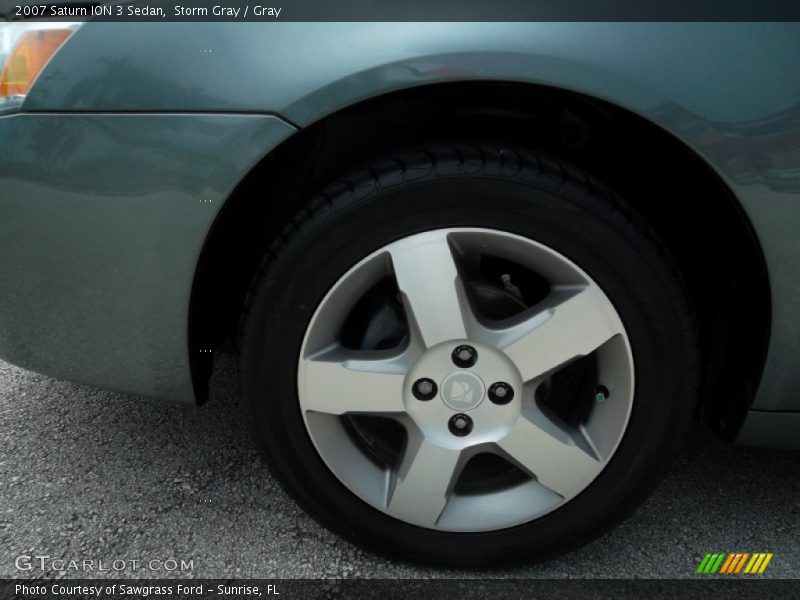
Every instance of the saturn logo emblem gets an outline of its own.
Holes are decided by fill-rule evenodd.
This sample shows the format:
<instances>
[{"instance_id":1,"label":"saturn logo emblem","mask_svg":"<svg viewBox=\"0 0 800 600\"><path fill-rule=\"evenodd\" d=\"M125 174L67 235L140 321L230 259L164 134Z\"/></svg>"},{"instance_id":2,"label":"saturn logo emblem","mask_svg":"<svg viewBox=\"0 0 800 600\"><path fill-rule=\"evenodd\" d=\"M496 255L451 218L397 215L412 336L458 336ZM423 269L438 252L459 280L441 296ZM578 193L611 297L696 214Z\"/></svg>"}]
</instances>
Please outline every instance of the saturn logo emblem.
<instances>
[{"instance_id":1,"label":"saturn logo emblem","mask_svg":"<svg viewBox=\"0 0 800 600\"><path fill-rule=\"evenodd\" d=\"M451 408L458 411L467 411L475 408L482 402L485 389L483 382L478 376L470 372L464 371L451 373L444 381L441 390L442 399Z\"/></svg>"}]
</instances>

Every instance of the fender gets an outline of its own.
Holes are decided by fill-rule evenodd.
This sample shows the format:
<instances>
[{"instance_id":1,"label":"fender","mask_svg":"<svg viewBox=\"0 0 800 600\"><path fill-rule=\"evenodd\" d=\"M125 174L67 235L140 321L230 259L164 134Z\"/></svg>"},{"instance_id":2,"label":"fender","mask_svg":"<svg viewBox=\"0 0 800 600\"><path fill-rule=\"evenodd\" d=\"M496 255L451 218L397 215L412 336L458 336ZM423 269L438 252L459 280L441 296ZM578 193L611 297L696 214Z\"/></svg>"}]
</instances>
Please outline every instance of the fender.
<instances>
[{"instance_id":1,"label":"fender","mask_svg":"<svg viewBox=\"0 0 800 600\"><path fill-rule=\"evenodd\" d=\"M796 410L800 374L791 358L800 332L800 305L794 296L800 277L797 245L790 242L800 227L800 211L784 208L800 198L800 104L797 93L796 64L784 57L800 55L800 23L276 23L139 23L135 28L122 23L86 23L47 66L22 108L28 112L238 112L274 114L302 128L357 101L409 87L449 81L491 80L525 82L565 88L612 102L652 121L679 138L706 160L732 190L755 229L767 259L773 302L772 336L761 390L753 407L763 410Z\"/></svg>"}]
</instances>

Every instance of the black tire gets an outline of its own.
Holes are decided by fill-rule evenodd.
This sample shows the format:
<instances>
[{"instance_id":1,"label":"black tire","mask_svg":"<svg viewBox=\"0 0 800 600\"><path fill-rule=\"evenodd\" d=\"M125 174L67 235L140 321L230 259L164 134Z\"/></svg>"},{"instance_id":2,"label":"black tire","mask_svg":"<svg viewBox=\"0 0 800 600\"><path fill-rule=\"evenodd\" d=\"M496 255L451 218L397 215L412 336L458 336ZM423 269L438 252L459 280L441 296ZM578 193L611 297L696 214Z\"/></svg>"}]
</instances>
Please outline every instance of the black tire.
<instances>
[{"instance_id":1,"label":"black tire","mask_svg":"<svg viewBox=\"0 0 800 600\"><path fill-rule=\"evenodd\" d=\"M296 501L325 526L359 544L392 555L423 562L464 567L511 565L560 553L590 541L628 515L654 487L682 439L695 406L699 358L694 320L682 279L654 232L614 193L579 170L553 159L501 146L464 144L413 150L371 164L330 185L298 213L274 245L255 278L242 322L241 351L244 396L255 434L273 472ZM398 521L364 503L344 487L321 460L306 431L297 400L297 364L304 333L317 304L340 276L358 261L393 240L428 229L463 226L494 228L531 238L567 256L599 283L616 307L627 330L635 362L636 396L626 433L607 467L587 489L558 509L532 522L496 531L476 533L451 533L417 527Z\"/></svg>"}]
</instances>

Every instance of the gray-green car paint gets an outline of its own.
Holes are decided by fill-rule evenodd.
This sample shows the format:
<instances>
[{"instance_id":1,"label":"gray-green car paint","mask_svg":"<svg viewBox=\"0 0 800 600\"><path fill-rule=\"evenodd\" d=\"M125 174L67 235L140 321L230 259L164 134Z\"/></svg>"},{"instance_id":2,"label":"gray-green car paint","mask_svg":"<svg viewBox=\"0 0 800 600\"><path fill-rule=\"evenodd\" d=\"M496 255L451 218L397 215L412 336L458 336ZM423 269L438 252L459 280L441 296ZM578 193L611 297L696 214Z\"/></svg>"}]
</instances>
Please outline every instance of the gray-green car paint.
<instances>
[{"instance_id":1,"label":"gray-green car paint","mask_svg":"<svg viewBox=\"0 0 800 600\"><path fill-rule=\"evenodd\" d=\"M800 126L800 23L458 23L250 23L89 23L81 28L43 71L18 115L0 117L0 290L0 357L33 370L135 394L193 403L187 343L188 306L194 269L207 232L230 191L251 167L296 130L359 100L405 88L440 82L480 80L528 82L566 88L609 101L651 120L686 143L711 165L736 195L757 234L769 268L773 318L770 344L761 386L752 408L758 412L746 421L741 437L756 442L779 420L788 437L800 438L799 397L800 371L794 367L794 351L800 335L800 246L796 235L800 221L800 154L797 149ZM764 145L757 161L746 151L765 131L780 142Z\"/></svg>"},{"instance_id":2,"label":"gray-green car paint","mask_svg":"<svg viewBox=\"0 0 800 600\"><path fill-rule=\"evenodd\" d=\"M187 311L197 259L216 212L247 169L295 130L275 117L254 115L106 114L83 115L23 114L0 118L0 180L2 184L0 232L0 290L0 356L23 367L53 375L144 396L194 404L187 339Z\"/></svg>"}]
</instances>

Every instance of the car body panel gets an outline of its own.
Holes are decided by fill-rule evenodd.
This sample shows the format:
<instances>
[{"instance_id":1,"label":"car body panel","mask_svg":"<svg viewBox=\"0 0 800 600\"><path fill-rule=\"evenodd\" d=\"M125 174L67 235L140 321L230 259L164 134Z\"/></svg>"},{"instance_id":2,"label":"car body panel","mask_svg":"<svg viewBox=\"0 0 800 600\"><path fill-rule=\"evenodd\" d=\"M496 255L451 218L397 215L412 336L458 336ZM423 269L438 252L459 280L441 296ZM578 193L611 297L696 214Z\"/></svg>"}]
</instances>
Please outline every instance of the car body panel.
<instances>
[{"instance_id":1,"label":"car body panel","mask_svg":"<svg viewBox=\"0 0 800 600\"><path fill-rule=\"evenodd\" d=\"M415 85L447 81L490 80L528 81L582 91L649 114L665 103L674 103L706 120L735 123L758 118L796 103L795 65L785 59L800 52L800 24L712 23L203 23L86 23L46 68L26 101L25 110L139 111L143 110L242 111L275 112L302 126L358 100Z\"/></svg>"},{"instance_id":2,"label":"car body panel","mask_svg":"<svg viewBox=\"0 0 800 600\"><path fill-rule=\"evenodd\" d=\"M16 115L0 117L0 257L0 290L0 357L19 366L50 375L138 395L194 404L187 339L189 300L198 256L217 212L241 176L269 150L295 130L275 117L244 115Z\"/></svg>"},{"instance_id":3,"label":"car body panel","mask_svg":"<svg viewBox=\"0 0 800 600\"><path fill-rule=\"evenodd\" d=\"M765 447L788 448L799 448L798 436L800 432L800 412L758 411L749 411L736 440L740 445L753 445Z\"/></svg>"},{"instance_id":4,"label":"car body panel","mask_svg":"<svg viewBox=\"0 0 800 600\"><path fill-rule=\"evenodd\" d=\"M800 371L794 367L793 351L800 337L800 244L796 240L800 216L800 93L796 75L800 49L800 23L772 23L222 23L89 23L82 27L46 67L23 106L26 112L224 111L275 114L302 127L361 100L409 87L456 81L516 81L560 87L612 102L652 121L680 139L708 162L733 192L753 226L764 251L773 298L772 334L763 378L753 409L783 411L800 410ZM170 239L188 266L190 251L199 256L200 243L193 238L191 250ZM125 377L92 382L140 393L142 388L127 388ZM153 262L145 265L159 281L174 274ZM170 396L172 391L160 388L161 377L147 395ZM98 172L93 168L73 174L91 181ZM186 167L200 177L207 162ZM268 152L275 140L268 140L261 152ZM63 368L51 374L70 376ZM158 149L162 155L178 148Z\"/></svg>"}]
</instances>

